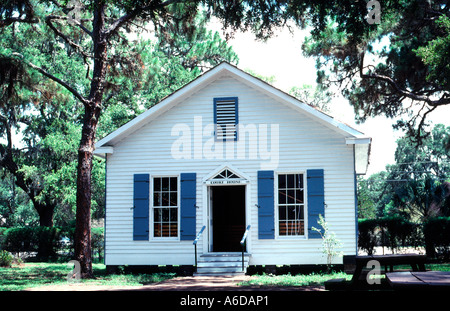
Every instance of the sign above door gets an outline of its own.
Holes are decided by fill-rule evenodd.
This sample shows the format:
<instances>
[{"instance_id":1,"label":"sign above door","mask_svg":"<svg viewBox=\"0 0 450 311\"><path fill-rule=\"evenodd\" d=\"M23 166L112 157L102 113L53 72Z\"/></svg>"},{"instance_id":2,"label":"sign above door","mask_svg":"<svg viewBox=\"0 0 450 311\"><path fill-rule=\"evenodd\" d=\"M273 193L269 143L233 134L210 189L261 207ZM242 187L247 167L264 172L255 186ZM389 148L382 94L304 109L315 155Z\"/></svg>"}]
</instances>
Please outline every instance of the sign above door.
<instances>
[{"instance_id":1,"label":"sign above door","mask_svg":"<svg viewBox=\"0 0 450 311\"><path fill-rule=\"evenodd\" d=\"M248 182L247 178L242 177L230 169L229 168L225 168L217 174L210 178L205 181L205 184L210 185L226 185L235 184L233 185L240 184L247 184Z\"/></svg>"}]
</instances>

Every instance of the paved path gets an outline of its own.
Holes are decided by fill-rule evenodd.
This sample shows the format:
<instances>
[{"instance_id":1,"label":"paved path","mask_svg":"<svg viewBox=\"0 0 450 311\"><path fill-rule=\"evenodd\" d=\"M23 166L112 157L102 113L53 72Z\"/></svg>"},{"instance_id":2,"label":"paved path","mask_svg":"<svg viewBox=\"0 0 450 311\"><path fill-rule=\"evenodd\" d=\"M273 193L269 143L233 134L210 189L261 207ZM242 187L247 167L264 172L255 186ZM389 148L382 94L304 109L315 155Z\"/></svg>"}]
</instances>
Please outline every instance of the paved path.
<instances>
[{"instance_id":1,"label":"paved path","mask_svg":"<svg viewBox=\"0 0 450 311\"><path fill-rule=\"evenodd\" d=\"M279 287L271 286L238 286L237 284L242 281L249 280L252 276L225 276L221 277L217 276L197 276L193 277L178 277L157 283L140 286L115 286L97 285L81 284L53 285L39 287L27 289L29 291L250 291L254 290L259 291L323 291L324 286L308 286L304 287L296 286L283 286Z\"/></svg>"}]
</instances>

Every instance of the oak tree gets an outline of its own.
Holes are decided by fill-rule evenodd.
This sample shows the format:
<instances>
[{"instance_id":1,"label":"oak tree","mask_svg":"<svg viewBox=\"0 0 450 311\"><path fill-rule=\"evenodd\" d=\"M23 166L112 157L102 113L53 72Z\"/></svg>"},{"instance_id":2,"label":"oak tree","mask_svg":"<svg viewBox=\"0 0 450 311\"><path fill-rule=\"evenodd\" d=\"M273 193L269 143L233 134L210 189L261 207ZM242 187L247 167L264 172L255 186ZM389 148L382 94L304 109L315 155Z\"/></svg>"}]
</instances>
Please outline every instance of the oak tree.
<instances>
[{"instance_id":1,"label":"oak tree","mask_svg":"<svg viewBox=\"0 0 450 311\"><path fill-rule=\"evenodd\" d=\"M401 1L348 1L320 1L311 8L313 30L303 46L304 54L316 58L317 76L319 82L325 85L337 85L353 107L359 121L379 115L398 119L396 128L402 128L419 143L432 132L427 127L427 118L431 112L450 103L450 89L447 77L449 72L449 44L450 30L449 26L450 8L448 1ZM378 3L379 17L378 23L372 20L374 8L371 4Z\"/></svg>"}]
</instances>

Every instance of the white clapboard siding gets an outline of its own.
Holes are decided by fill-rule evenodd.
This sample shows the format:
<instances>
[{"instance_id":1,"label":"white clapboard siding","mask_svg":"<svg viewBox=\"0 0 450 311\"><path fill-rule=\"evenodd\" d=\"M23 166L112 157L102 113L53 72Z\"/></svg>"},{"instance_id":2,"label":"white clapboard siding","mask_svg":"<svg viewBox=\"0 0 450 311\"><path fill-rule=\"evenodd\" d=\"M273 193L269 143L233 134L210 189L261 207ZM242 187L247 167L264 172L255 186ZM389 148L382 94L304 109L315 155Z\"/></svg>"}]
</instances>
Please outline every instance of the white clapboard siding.
<instances>
[{"instance_id":1,"label":"white clapboard siding","mask_svg":"<svg viewBox=\"0 0 450 311\"><path fill-rule=\"evenodd\" d=\"M305 172L309 169L325 169L325 215L330 228L343 244L342 251L346 254L355 254L355 202L353 145L346 145L344 136L318 122L307 114L296 111L231 77L223 77L210 84L114 145L114 153L107 156L106 233L105 253L107 265L162 265L166 264L187 265L194 264L194 248L191 241L154 241L151 236L149 241L133 241L133 173L148 173L152 176L171 175L193 172L197 174L197 233L207 222L206 186L200 181L222 165L230 165L250 178L250 182L247 186L247 223L252 225L248 242L248 247L251 254L250 264L306 264L325 263L326 259L322 253L321 239L309 240L304 238L290 239L258 240L257 181L257 172L272 161L275 172ZM213 99L220 97L237 97L239 102L238 111L239 122L247 131L240 133L238 142L214 142L226 146L233 145L236 153L238 143L245 142L247 156L242 160L236 157L215 159L195 156L199 149L214 138L211 132L209 137L203 136L205 127L214 122ZM279 158L261 159L257 141L250 141L249 125L254 125L258 129L261 124L267 124L270 131L270 124L277 124L279 131ZM174 143L180 136L171 136L172 130L176 125L183 125L190 129L191 137L197 136L201 137L200 143L191 145L191 159L174 159L171 149ZM199 255L207 251L207 231L199 241ZM257 159L248 158L250 147L256 149ZM195 127L194 118L201 119L203 127Z\"/></svg>"}]
</instances>

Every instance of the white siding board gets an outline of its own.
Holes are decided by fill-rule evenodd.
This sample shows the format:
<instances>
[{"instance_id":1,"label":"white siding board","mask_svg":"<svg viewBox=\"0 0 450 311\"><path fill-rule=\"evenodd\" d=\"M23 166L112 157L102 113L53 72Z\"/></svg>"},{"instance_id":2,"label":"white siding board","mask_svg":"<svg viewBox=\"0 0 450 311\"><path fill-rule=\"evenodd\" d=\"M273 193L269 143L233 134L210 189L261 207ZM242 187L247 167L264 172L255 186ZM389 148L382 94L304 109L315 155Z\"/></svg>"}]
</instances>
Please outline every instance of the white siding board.
<instances>
[{"instance_id":1,"label":"white siding board","mask_svg":"<svg viewBox=\"0 0 450 311\"><path fill-rule=\"evenodd\" d=\"M197 172L197 229L197 233L206 222L203 214L207 209L201 180L222 164L228 163L250 177L249 207L251 216L247 222L252 225L249 243L252 255L250 264L299 264L326 263L321 248L321 240L294 239L258 240L258 212L254 205L257 201L257 190L256 181L257 171L266 160L239 159L235 157L231 159L172 159L171 148L177 137L171 136L172 126L176 124L187 124L191 129L191 136L195 135L193 122L195 116L202 116L202 127L213 123L213 97L239 97L239 123L244 124L279 124L279 163L276 171L303 171L314 168L323 168L325 172L325 201L327 205L325 212L327 221L344 245L343 250L345 254L355 254L355 228L353 148L345 144L345 137L329 129L303 113L297 112L286 106L234 79L225 77L217 80L144 126L115 145L113 154L108 155L107 166L106 229L106 263L111 265L122 264L194 264L193 246L191 241L132 241L133 173L148 173L152 175L177 175L183 172ZM257 148L258 144L250 141L248 132L245 136L247 152L250 147ZM207 250L203 249L206 244L206 231L199 243L199 254ZM202 144L212 138L203 136ZM194 144L190 155L194 156Z\"/></svg>"}]
</instances>

